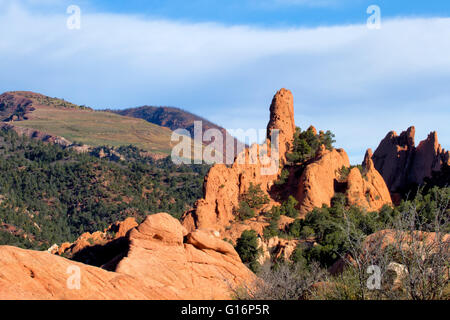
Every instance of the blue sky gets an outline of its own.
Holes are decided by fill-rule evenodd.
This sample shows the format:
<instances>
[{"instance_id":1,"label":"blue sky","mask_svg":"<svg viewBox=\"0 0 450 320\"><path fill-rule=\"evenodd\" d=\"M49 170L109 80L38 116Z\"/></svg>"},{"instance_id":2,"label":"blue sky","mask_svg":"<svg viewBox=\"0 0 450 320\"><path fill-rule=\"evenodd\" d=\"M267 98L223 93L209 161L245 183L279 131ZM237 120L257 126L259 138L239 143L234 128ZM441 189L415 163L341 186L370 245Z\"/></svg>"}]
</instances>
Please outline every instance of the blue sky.
<instances>
[{"instance_id":1,"label":"blue sky","mask_svg":"<svg viewBox=\"0 0 450 320\"><path fill-rule=\"evenodd\" d=\"M126 108L145 104L177 106L198 114L230 129L265 128L268 118L268 108L273 94L283 86L294 93L296 122L302 129L312 124L321 129L330 129L336 134L337 144L348 152L352 163L360 163L367 147L375 148L390 129L399 132L411 125L416 125L416 140L423 140L432 129L438 131L440 142L447 150L450 144L450 91L448 87L450 80L450 1L278 0L179 1L55 0L0 0L0 91L30 90L98 108ZM81 30L68 30L66 7L72 3L81 7ZM369 30L365 24L368 17L366 10L373 3L381 8L381 30Z\"/></svg>"},{"instance_id":2,"label":"blue sky","mask_svg":"<svg viewBox=\"0 0 450 320\"><path fill-rule=\"evenodd\" d=\"M75 4L91 12L105 12L121 14L137 14L152 18L170 19L188 22L218 22L229 25L238 24L248 24L267 27L304 26L321 26L341 24L357 24L366 18L365 11L369 5L375 4L383 8L383 14L384 18L401 17L448 17L450 13L450 2L445 0L343 0L222 0L218 1L210 0L104 0L91 1L87 0L70 1L62 0L58 1L46 0L27 0L28 4L37 9L48 11L56 11L70 3Z\"/></svg>"},{"instance_id":3,"label":"blue sky","mask_svg":"<svg viewBox=\"0 0 450 320\"><path fill-rule=\"evenodd\" d=\"M125 1L121 0L104 0L93 3L93 10L104 10L119 13L137 13L149 16L188 21L215 21L227 24L250 24L262 26L310 26L360 23L365 17L364 12L369 5L375 4L383 8L383 14L386 18L401 16L448 16L450 12L450 2L443 0L380 0L376 1L358 0L224 0L220 1L202 0L185 1L181 0L160 0L156 1L140 0Z\"/></svg>"}]
</instances>

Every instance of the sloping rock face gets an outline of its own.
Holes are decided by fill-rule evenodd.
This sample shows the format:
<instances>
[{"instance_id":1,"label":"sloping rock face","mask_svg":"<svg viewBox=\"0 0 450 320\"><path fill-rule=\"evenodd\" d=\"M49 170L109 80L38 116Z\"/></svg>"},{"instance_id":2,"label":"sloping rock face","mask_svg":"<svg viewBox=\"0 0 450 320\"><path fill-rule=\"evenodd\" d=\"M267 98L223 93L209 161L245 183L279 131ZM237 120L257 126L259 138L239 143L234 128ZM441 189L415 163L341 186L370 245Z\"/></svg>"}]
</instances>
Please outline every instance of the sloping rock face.
<instances>
[{"instance_id":1,"label":"sloping rock face","mask_svg":"<svg viewBox=\"0 0 450 320\"><path fill-rule=\"evenodd\" d=\"M351 168L348 177L342 178L340 172L342 168L349 168L350 164L346 152L342 149L327 150L322 146L313 162L307 165L301 176L298 187L297 199L300 204L300 212L303 217L315 207L330 206L332 198L338 193L344 193L350 205L356 205L369 210L379 210L382 206L392 204L391 196L383 179L374 167L371 157L372 153L370 149L366 152L365 159L363 165L363 175L357 167Z\"/></svg>"},{"instance_id":2,"label":"sloping rock face","mask_svg":"<svg viewBox=\"0 0 450 320\"><path fill-rule=\"evenodd\" d=\"M130 248L127 256L118 265L116 271L120 273L132 274L141 279L145 285L164 288L169 287L179 295L193 299L218 299L229 298L230 287L238 285L243 279L250 280L255 276L242 264L238 255L231 244L221 240L212 233L206 230L197 230L188 234L185 228L174 218L166 214L148 217L139 227L130 232ZM186 242L182 243L185 235Z\"/></svg>"},{"instance_id":3,"label":"sloping rock face","mask_svg":"<svg viewBox=\"0 0 450 320\"><path fill-rule=\"evenodd\" d=\"M18 300L23 299L62 299L79 300L102 299L174 299L179 298L176 293L164 288L156 290L150 287L145 287L140 280L132 276L108 271L95 267L76 262L45 252L26 250L8 246L0 246L0 299ZM79 267L80 275L80 290L75 287L69 288L71 272Z\"/></svg>"},{"instance_id":4,"label":"sloping rock face","mask_svg":"<svg viewBox=\"0 0 450 320\"><path fill-rule=\"evenodd\" d=\"M248 281L250 283L255 280L255 276L242 262L231 244L221 240L212 232L205 230L200 230L190 233L173 217L165 213L161 213L147 217L143 223L128 233L128 247L126 252L117 252L118 260L113 263L113 272L66 259L46 252L40 252L5 246L0 246L0 299L230 299L231 288ZM80 270L80 289L70 289L68 285L69 278L74 267Z\"/></svg>"},{"instance_id":5,"label":"sloping rock face","mask_svg":"<svg viewBox=\"0 0 450 320\"><path fill-rule=\"evenodd\" d=\"M348 156L343 149L326 150L323 145L316 155L314 161L307 166L301 176L298 187L297 199L300 205L300 211L301 215L304 215L316 207L322 207L323 204L330 206L331 204L331 200L334 196L336 192L345 192L345 182L342 188L339 184L339 170L343 167L349 167L350 165Z\"/></svg>"},{"instance_id":6,"label":"sloping rock face","mask_svg":"<svg viewBox=\"0 0 450 320\"><path fill-rule=\"evenodd\" d=\"M376 169L380 172L391 192L400 192L412 184L422 184L425 177L431 177L432 171L439 171L444 163L450 164L450 152L443 150L438 141L437 132L431 132L425 141L420 142L415 148L415 127L412 126L398 136L394 131L389 132L375 151L372 158Z\"/></svg>"},{"instance_id":7,"label":"sloping rock face","mask_svg":"<svg viewBox=\"0 0 450 320\"><path fill-rule=\"evenodd\" d=\"M221 231L235 220L234 210L238 205L240 196L247 191L251 182L255 185L261 185L261 189L267 193L280 172L280 165L284 160L285 154L292 146L295 127L293 112L293 98L290 90L282 89L274 97L270 109L271 113L267 133L268 138L264 147L256 144L242 151L236 158L231 168L221 164L214 165L206 176L204 184L204 198L197 202L194 210L184 215L182 219L184 225L189 231L198 228L210 228ZM279 129L279 156L271 157L271 134L274 129Z\"/></svg>"},{"instance_id":8,"label":"sloping rock face","mask_svg":"<svg viewBox=\"0 0 450 320\"><path fill-rule=\"evenodd\" d=\"M268 175L261 174L264 167L261 162L266 161L257 155L255 164L246 162L242 164L236 160L231 169L222 164L214 165L205 178L204 187L204 198L197 201L195 205L195 210L188 213L182 217L183 225L189 230L193 230L199 228L210 228L221 231L227 226L235 220L235 208L237 208L239 203L239 197L247 191L251 182L255 185L261 185L261 189L266 192L268 191L277 177L278 169L276 170L276 174ZM259 153L260 146L255 144L250 149L246 149L237 159L244 158L248 159L254 154Z\"/></svg>"},{"instance_id":9,"label":"sloping rock face","mask_svg":"<svg viewBox=\"0 0 450 320\"><path fill-rule=\"evenodd\" d=\"M368 148L363 164L363 175L358 168L352 168L349 174L347 182L347 197L349 204L357 205L370 210L378 210L386 204L392 204L391 195L383 178L375 168L372 159L372 150Z\"/></svg>"},{"instance_id":10,"label":"sloping rock face","mask_svg":"<svg viewBox=\"0 0 450 320\"><path fill-rule=\"evenodd\" d=\"M127 236L129 231L138 225L134 218L130 217L123 221L117 222L111 225L102 232L98 231L93 233L85 232L77 239L72 243L65 242L59 246L55 244L47 251L53 254L59 255L80 262L95 266L104 268L111 271L114 270L115 264L110 261L114 260L115 263L125 255L128 249L129 242Z\"/></svg>"}]
</instances>

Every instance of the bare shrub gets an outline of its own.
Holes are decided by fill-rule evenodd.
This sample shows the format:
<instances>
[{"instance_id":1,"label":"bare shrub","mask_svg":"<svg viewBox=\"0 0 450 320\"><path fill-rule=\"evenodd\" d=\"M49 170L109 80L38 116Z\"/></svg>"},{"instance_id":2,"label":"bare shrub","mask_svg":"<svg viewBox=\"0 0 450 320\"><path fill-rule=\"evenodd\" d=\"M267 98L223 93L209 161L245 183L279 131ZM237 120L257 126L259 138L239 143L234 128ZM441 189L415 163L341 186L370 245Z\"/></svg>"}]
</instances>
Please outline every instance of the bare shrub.
<instances>
[{"instance_id":1,"label":"bare shrub","mask_svg":"<svg viewBox=\"0 0 450 320\"><path fill-rule=\"evenodd\" d=\"M444 294L450 285L449 278L450 254L450 234L444 232L448 230L450 213L449 202L450 198L444 189L438 189L433 192L435 192L435 200L434 217L429 220L422 219L423 214L416 203L412 202L408 205L407 209L395 222L393 227L394 231L394 240L389 248L392 252L394 261L404 266L406 270L406 275L403 280L403 287L405 291L405 298L416 300L429 300L444 299ZM425 232L420 230L427 230L432 232Z\"/></svg>"},{"instance_id":2,"label":"bare shrub","mask_svg":"<svg viewBox=\"0 0 450 320\"><path fill-rule=\"evenodd\" d=\"M265 263L258 274L259 279L250 285L245 287L241 287L234 290L234 297L239 300L299 300L307 298L311 292L312 287L315 283L325 280L327 274L325 270L320 267L318 263L312 263L307 267L299 263L295 264L286 262L278 264Z\"/></svg>"},{"instance_id":3,"label":"bare shrub","mask_svg":"<svg viewBox=\"0 0 450 320\"><path fill-rule=\"evenodd\" d=\"M345 214L343 231L347 238L349 250L347 254L341 257L348 270L330 279L336 284L325 298L336 299L397 299L430 300L445 299L449 291L450 235L445 233L449 226L449 201L448 190L442 189L435 189L432 217L424 218L426 214L415 201L406 202L403 210L386 229L366 237L360 233L350 219ZM371 274L367 273L369 266L376 266L380 272L381 285L378 289L369 288L367 282Z\"/></svg>"}]
</instances>

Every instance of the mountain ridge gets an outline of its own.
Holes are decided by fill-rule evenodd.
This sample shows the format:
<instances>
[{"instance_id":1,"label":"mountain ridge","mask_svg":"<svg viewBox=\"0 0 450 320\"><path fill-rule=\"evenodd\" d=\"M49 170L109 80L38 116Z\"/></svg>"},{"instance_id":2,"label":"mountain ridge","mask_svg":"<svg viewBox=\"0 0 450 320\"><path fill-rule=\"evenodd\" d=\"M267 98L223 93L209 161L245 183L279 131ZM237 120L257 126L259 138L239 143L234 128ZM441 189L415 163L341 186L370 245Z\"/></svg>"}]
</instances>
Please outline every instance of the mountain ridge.
<instances>
[{"instance_id":1,"label":"mountain ridge","mask_svg":"<svg viewBox=\"0 0 450 320\"><path fill-rule=\"evenodd\" d=\"M95 147L106 145L115 147L133 145L151 153L154 157L159 158L170 155L173 144L171 140L172 130L140 119L118 115L108 112L94 110L88 107L77 105L58 98L53 98L37 93L29 91L12 91L0 94L0 118L2 125L10 127L20 134L24 134L30 137L52 142L59 141L64 147L73 144Z\"/></svg>"},{"instance_id":2,"label":"mountain ridge","mask_svg":"<svg viewBox=\"0 0 450 320\"><path fill-rule=\"evenodd\" d=\"M222 153L225 157L223 162L232 163L239 150L244 149L244 144L234 137L231 136L226 129L202 117L181 108L165 106L152 106L146 105L138 107L115 110L106 109L106 111L126 116L143 119L150 122L173 130L180 129L187 129L192 137L194 137L194 121L201 121L203 135L208 129L216 129L220 131L224 138L225 144L224 142ZM230 140L233 146L233 152L228 154L227 146Z\"/></svg>"}]
</instances>

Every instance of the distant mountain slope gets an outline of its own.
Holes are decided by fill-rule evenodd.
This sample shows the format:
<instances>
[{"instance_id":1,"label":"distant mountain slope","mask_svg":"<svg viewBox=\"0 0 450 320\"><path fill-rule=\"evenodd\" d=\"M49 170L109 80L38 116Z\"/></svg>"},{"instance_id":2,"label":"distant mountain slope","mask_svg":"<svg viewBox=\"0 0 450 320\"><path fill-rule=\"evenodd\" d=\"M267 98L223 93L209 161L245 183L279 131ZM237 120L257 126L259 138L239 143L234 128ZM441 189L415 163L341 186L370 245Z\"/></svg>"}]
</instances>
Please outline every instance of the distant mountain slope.
<instances>
[{"instance_id":1,"label":"distant mountain slope","mask_svg":"<svg viewBox=\"0 0 450 320\"><path fill-rule=\"evenodd\" d=\"M108 110L108 111L125 116L143 119L151 123L155 124L175 130L181 128L188 130L193 138L194 136L194 121L202 121L202 129L203 133L209 129L217 129L221 132L223 136L229 138L225 141L231 141L233 144L235 150L233 154L227 154L226 149L226 143L224 142L223 152L230 161L232 162L236 153L236 147L238 146L242 147L244 145L239 141L233 137L223 128L199 116L178 108L172 107L141 106L143 107L123 109L125 110Z\"/></svg>"},{"instance_id":2,"label":"distant mountain slope","mask_svg":"<svg viewBox=\"0 0 450 320\"><path fill-rule=\"evenodd\" d=\"M168 128L134 117L128 117L104 111L95 111L90 108L76 105L61 99L51 98L37 93L21 91L14 91L0 95L0 120L16 127L34 129L45 133L62 137L70 141L95 146L109 145L113 146L134 145L153 154L163 156L169 155L173 146L170 140L172 132Z\"/></svg>"}]
</instances>

